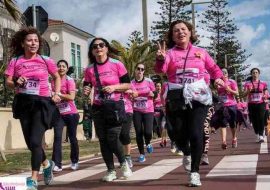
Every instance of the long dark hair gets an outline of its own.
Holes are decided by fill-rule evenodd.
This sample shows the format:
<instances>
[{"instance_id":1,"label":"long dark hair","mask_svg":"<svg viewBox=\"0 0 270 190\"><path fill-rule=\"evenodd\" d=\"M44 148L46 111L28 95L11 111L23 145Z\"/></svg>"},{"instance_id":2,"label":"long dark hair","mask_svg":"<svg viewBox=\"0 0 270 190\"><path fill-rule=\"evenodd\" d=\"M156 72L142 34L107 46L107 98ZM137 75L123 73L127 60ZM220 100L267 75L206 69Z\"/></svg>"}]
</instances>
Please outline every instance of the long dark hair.
<instances>
[{"instance_id":1,"label":"long dark hair","mask_svg":"<svg viewBox=\"0 0 270 190\"><path fill-rule=\"evenodd\" d=\"M88 53L88 58L90 63L94 63L96 62L96 58L95 57L92 53L93 47L93 45L96 40L100 40L103 41L108 49L108 57L117 57L115 56L119 55L119 51L111 46L107 40L103 38L99 37L95 37L97 38L94 38L91 42L89 46Z\"/></svg>"},{"instance_id":2,"label":"long dark hair","mask_svg":"<svg viewBox=\"0 0 270 190\"><path fill-rule=\"evenodd\" d=\"M24 55L24 48L22 47L22 43L23 43L25 39L28 34L35 34L38 36L39 42L39 48L37 52L39 54L40 54L42 49L43 43L42 37L41 36L36 28L29 26L31 27L24 27L20 29L20 30L15 33L11 40L10 47L11 51L10 53L12 57L17 57L23 55Z\"/></svg>"},{"instance_id":3,"label":"long dark hair","mask_svg":"<svg viewBox=\"0 0 270 190\"><path fill-rule=\"evenodd\" d=\"M167 34L167 44L168 48L170 48L174 47L175 43L173 40L173 29L176 24L182 23L186 25L188 29L191 33L190 41L192 44L196 42L198 38L197 37L195 34L193 25L190 23L186 21L180 20L175 20L177 21L173 21L170 25L169 30Z\"/></svg>"}]
</instances>

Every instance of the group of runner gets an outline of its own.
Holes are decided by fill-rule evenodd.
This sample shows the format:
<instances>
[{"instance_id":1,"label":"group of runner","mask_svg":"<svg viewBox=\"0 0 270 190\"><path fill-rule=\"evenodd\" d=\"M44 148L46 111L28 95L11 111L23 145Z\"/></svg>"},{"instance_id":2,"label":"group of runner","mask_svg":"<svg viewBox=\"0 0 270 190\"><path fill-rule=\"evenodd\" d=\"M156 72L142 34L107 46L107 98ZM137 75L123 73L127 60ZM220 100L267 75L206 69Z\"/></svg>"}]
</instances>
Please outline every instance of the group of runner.
<instances>
[{"instance_id":1,"label":"group of runner","mask_svg":"<svg viewBox=\"0 0 270 190\"><path fill-rule=\"evenodd\" d=\"M183 155L183 167L187 172L189 186L201 186L199 170L200 164L210 164L207 155L209 149L210 127L221 128L223 149L227 149L226 128L230 126L232 133L232 147L237 148L236 123L245 122L245 120L237 120L237 107L241 108L240 103L237 105L238 90L237 83L228 77L228 73L226 69L221 70L205 49L192 45L197 39L192 25L186 21L178 20L171 23L166 40L159 44L156 56L155 72L167 75L167 81L154 83L151 79L144 76L146 68L145 63L138 63L134 69L134 79L130 80L129 74L123 63L113 57L119 53L103 38L94 38L90 44L88 52L89 64L84 73L83 93L88 98L93 91L91 112L103 159L107 167L107 172L102 181L112 181L117 179L113 156L117 157L123 177L127 178L133 175L132 171L131 144L130 131L133 123L135 130L139 154L136 160L141 163L146 160L145 148L150 155L154 151L152 143L153 124L159 128L158 133L161 138L160 147L167 147L167 134L180 155ZM62 149L61 145L63 127L67 126L71 147L70 157L71 161L71 168L76 171L79 167L79 149L76 134L79 117L77 109L74 103L76 87L73 79L67 75L69 65L67 61L61 59L56 65L52 59L40 55L41 45L41 38L36 29L30 27L19 30L12 39L11 47L13 51L13 58L7 68L6 73L8 86L17 90L13 105L14 117L20 120L25 140L31 154L32 177L27 178L27 186L31 189L38 189L38 173L41 163L43 167L43 173L45 184L49 185L53 178L53 171L57 172L62 170ZM257 137L257 142L263 142L265 113L268 96L267 84L259 79L260 70L254 67L251 71L252 78L244 84L244 94L247 98L249 117ZM52 160L47 159L42 146L42 139L46 130L54 127L54 140ZM217 102L213 101L210 86L211 82L217 90ZM52 78L50 91L49 84L49 74ZM216 107L217 103L222 106Z\"/></svg>"}]
</instances>

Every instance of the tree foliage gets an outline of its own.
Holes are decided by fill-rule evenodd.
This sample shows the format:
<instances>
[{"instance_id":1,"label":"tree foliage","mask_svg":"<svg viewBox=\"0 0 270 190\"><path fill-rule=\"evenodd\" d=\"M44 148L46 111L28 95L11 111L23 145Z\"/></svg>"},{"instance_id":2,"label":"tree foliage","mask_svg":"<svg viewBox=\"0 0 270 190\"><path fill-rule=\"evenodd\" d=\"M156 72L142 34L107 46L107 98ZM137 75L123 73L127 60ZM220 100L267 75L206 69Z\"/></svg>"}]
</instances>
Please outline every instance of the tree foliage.
<instances>
[{"instance_id":1,"label":"tree foliage","mask_svg":"<svg viewBox=\"0 0 270 190\"><path fill-rule=\"evenodd\" d=\"M240 75L240 73L249 67L249 65L244 64L245 60L251 55L247 54L246 50L242 48L240 43L237 39L235 35L238 30L234 20L230 18L231 14L227 9L228 4L227 0L219 1L221 0L214 0L209 6L207 10L203 14L203 20L201 21L203 29L207 31L211 34L208 38L210 39L211 43L207 48L210 54L213 56L216 54L216 58L217 64L221 67L225 67L225 54L227 58L227 67L229 74Z\"/></svg>"},{"instance_id":2,"label":"tree foliage","mask_svg":"<svg viewBox=\"0 0 270 190\"><path fill-rule=\"evenodd\" d=\"M187 6L191 4L192 0L160 0L156 2L160 5L160 8L161 12L156 12L155 14L160 16L160 20L156 21L153 22L153 26L151 28L151 35L153 36L154 40L164 39L164 36L166 32L167 32L172 21L181 19L184 20L190 20L191 10Z\"/></svg>"}]
</instances>

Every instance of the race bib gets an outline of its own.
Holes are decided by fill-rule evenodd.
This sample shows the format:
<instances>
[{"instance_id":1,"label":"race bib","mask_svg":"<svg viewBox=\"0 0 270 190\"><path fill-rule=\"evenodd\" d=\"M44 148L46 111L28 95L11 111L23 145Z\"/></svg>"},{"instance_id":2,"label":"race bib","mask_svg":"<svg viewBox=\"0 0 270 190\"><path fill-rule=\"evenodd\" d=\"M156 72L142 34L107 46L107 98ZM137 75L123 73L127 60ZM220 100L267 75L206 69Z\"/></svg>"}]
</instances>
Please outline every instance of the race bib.
<instances>
[{"instance_id":1,"label":"race bib","mask_svg":"<svg viewBox=\"0 0 270 190\"><path fill-rule=\"evenodd\" d=\"M251 94L250 98L251 96L251 101L256 102L257 102L262 100L262 94L260 93L251 93Z\"/></svg>"},{"instance_id":2,"label":"race bib","mask_svg":"<svg viewBox=\"0 0 270 190\"><path fill-rule=\"evenodd\" d=\"M177 69L176 72L176 83L180 84L191 83L192 83L198 80L199 76L199 69L197 68L186 68L184 76L183 73L183 69Z\"/></svg>"},{"instance_id":3,"label":"race bib","mask_svg":"<svg viewBox=\"0 0 270 190\"><path fill-rule=\"evenodd\" d=\"M39 95L40 89L40 83L39 79L28 79L26 83L25 82L24 86L19 88L19 93L28 94L35 95Z\"/></svg>"},{"instance_id":4,"label":"race bib","mask_svg":"<svg viewBox=\"0 0 270 190\"><path fill-rule=\"evenodd\" d=\"M105 94L104 97L105 95L104 99L114 99L115 97L115 93L110 93L112 94ZM95 95L94 99L100 101L101 99L101 97L99 93L97 92Z\"/></svg>"},{"instance_id":5,"label":"race bib","mask_svg":"<svg viewBox=\"0 0 270 190\"><path fill-rule=\"evenodd\" d=\"M147 99L148 101L147 97L139 97L141 98L136 98L134 102L134 108L140 109L143 110L148 108L148 103Z\"/></svg>"},{"instance_id":6,"label":"race bib","mask_svg":"<svg viewBox=\"0 0 270 190\"><path fill-rule=\"evenodd\" d=\"M60 113L64 113L69 112L71 111L70 104L69 106L68 102L59 102L61 103L57 103L57 106L60 112Z\"/></svg>"}]
</instances>

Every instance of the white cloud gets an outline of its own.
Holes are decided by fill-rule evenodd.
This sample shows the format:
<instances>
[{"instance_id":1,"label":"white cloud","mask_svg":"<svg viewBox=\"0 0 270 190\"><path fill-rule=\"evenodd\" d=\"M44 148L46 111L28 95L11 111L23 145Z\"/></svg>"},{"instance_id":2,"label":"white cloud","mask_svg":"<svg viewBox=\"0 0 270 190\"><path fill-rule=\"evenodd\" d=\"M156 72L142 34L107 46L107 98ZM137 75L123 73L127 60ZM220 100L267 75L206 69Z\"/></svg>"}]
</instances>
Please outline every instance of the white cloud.
<instances>
[{"instance_id":1,"label":"white cloud","mask_svg":"<svg viewBox=\"0 0 270 190\"><path fill-rule=\"evenodd\" d=\"M242 23L237 27L239 27L239 31L236 33L237 39L241 42L242 46L246 49L249 49L252 44L253 41L256 40L260 39L264 34L266 30L266 28L265 24L262 23L260 24L255 28L251 25L245 24L246 23Z\"/></svg>"},{"instance_id":2,"label":"white cloud","mask_svg":"<svg viewBox=\"0 0 270 190\"><path fill-rule=\"evenodd\" d=\"M270 1L268 0L244 0L246 1L241 1L240 3L236 5L231 7L230 11L232 12L232 16L237 20L244 20L260 16L265 16L270 15L270 9L269 11L270 5Z\"/></svg>"}]
</instances>

